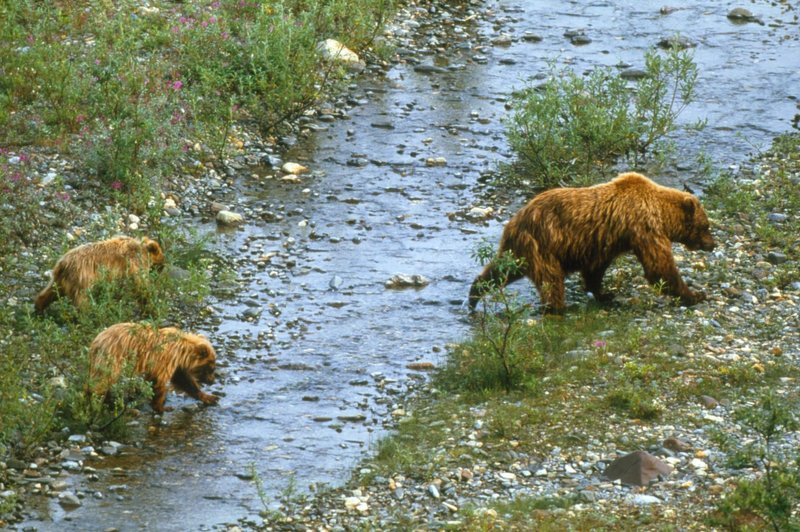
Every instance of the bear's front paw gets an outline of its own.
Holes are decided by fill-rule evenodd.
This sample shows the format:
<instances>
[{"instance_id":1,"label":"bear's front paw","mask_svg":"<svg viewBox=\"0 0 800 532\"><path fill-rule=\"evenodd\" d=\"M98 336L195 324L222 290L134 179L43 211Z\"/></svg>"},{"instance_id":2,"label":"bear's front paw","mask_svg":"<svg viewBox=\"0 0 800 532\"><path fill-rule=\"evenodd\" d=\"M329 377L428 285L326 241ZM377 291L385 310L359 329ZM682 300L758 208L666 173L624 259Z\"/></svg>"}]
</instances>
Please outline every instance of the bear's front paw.
<instances>
[{"instance_id":1,"label":"bear's front paw","mask_svg":"<svg viewBox=\"0 0 800 532\"><path fill-rule=\"evenodd\" d=\"M217 405L219 401L220 398L217 396L203 393L200 397L200 399L204 404L209 405Z\"/></svg>"},{"instance_id":2,"label":"bear's front paw","mask_svg":"<svg viewBox=\"0 0 800 532\"><path fill-rule=\"evenodd\" d=\"M688 291L687 293L681 296L681 302L687 306L691 306L703 301L706 299L706 294L701 291Z\"/></svg>"}]
</instances>

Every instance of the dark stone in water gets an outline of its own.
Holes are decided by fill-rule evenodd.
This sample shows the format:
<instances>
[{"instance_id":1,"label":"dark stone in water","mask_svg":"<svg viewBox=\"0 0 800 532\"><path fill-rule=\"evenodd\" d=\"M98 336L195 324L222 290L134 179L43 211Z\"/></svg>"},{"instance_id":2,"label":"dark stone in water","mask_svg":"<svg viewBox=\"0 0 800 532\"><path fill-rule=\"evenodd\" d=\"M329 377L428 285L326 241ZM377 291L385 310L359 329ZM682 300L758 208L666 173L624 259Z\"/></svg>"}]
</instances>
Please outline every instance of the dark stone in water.
<instances>
[{"instance_id":1,"label":"dark stone in water","mask_svg":"<svg viewBox=\"0 0 800 532\"><path fill-rule=\"evenodd\" d=\"M684 36L677 35L663 38L656 44L663 49L675 49L680 50L696 46L696 44Z\"/></svg>"},{"instance_id":2,"label":"dark stone in water","mask_svg":"<svg viewBox=\"0 0 800 532\"><path fill-rule=\"evenodd\" d=\"M414 66L414 71L419 73L432 74L437 74L446 73L448 70L445 68L433 65L428 65L423 64Z\"/></svg>"},{"instance_id":3,"label":"dark stone in water","mask_svg":"<svg viewBox=\"0 0 800 532\"><path fill-rule=\"evenodd\" d=\"M628 68L620 72L619 76L624 79L633 80L637 80L642 79L647 77L648 73L644 70L636 68Z\"/></svg>"}]
</instances>

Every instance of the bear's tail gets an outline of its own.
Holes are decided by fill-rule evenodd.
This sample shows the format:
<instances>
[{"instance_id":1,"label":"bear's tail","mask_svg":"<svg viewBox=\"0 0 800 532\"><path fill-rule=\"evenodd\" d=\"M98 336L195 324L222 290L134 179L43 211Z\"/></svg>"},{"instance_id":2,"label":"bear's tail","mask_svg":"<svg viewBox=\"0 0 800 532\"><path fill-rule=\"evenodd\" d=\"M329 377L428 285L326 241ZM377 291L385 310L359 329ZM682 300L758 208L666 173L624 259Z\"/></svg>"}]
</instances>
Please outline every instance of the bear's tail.
<instances>
[{"instance_id":1,"label":"bear's tail","mask_svg":"<svg viewBox=\"0 0 800 532\"><path fill-rule=\"evenodd\" d=\"M54 287L54 283L51 281L46 288L41 291L37 296L35 300L35 309L38 314L42 314L46 308L58 298L57 292Z\"/></svg>"}]
</instances>

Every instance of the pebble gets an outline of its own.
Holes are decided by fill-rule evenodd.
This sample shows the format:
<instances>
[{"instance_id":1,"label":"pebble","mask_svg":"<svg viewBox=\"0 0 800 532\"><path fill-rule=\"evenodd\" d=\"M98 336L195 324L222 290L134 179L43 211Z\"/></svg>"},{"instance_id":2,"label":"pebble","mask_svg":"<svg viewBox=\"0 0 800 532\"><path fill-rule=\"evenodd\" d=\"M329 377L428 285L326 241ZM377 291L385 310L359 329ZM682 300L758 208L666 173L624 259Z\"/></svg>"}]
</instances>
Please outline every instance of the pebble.
<instances>
[{"instance_id":1,"label":"pebble","mask_svg":"<svg viewBox=\"0 0 800 532\"><path fill-rule=\"evenodd\" d=\"M651 495L641 494L635 494L630 499L631 503L635 505L644 505L659 504L663 501L657 497Z\"/></svg>"},{"instance_id":2,"label":"pebble","mask_svg":"<svg viewBox=\"0 0 800 532\"><path fill-rule=\"evenodd\" d=\"M59 504L63 507L67 509L73 509L81 506L82 504L81 500L73 493L69 491L66 491L59 494L58 498Z\"/></svg>"},{"instance_id":3,"label":"pebble","mask_svg":"<svg viewBox=\"0 0 800 532\"><path fill-rule=\"evenodd\" d=\"M310 171L307 167L302 165L298 163L291 162L287 162L282 165L281 169L284 173L294 175L299 175L307 173Z\"/></svg>"}]
</instances>

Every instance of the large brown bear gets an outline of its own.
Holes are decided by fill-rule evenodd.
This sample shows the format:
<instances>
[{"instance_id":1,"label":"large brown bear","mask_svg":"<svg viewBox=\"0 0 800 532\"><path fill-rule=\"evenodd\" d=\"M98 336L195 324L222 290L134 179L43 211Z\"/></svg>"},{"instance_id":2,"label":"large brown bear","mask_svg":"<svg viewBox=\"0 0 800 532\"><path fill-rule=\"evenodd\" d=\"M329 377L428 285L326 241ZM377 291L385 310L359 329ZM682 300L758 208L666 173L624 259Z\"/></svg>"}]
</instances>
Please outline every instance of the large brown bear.
<instances>
[{"instance_id":1,"label":"large brown bear","mask_svg":"<svg viewBox=\"0 0 800 532\"><path fill-rule=\"evenodd\" d=\"M141 272L147 272L152 266L161 267L164 262L164 256L159 243L144 236L141 240L123 236L118 236L107 240L82 245L70 250L60 258L53 269L50 284L38 294L35 300L36 312L41 313L60 296L68 296L77 307L83 305L87 292L104 274L113 277L129 275L137 275Z\"/></svg>"},{"instance_id":2,"label":"large brown bear","mask_svg":"<svg viewBox=\"0 0 800 532\"><path fill-rule=\"evenodd\" d=\"M89 353L90 365L89 391L99 395L106 394L113 384L117 381L126 362L135 362L134 372L142 375L153 384L152 409L160 414L165 410L164 406L169 385L208 405L217 404L219 397L202 392L199 384L213 384L215 377L216 353L208 340L202 336L183 332L174 327L156 328L145 324L119 323L108 328L98 334L91 344Z\"/></svg>"},{"instance_id":3,"label":"large brown bear","mask_svg":"<svg viewBox=\"0 0 800 532\"><path fill-rule=\"evenodd\" d=\"M662 186L637 173L624 173L609 182L585 188L561 188L545 191L534 198L509 221L503 231L498 255L509 252L523 263L520 271L506 275L497 267L497 258L487 265L471 286L469 297L470 307L473 311L481 297L493 286L501 287L526 275L535 284L548 312L562 313L565 307L564 278L570 272L581 271L586 289L599 301L609 301L613 295L602 291L602 281L605 271L617 256L631 250L643 266L646 279L652 284L663 281L667 293L680 298L683 304L691 305L705 299L704 293L690 290L680 276L673 258L671 242L683 243L689 250L713 250L716 244L710 232L708 218L698 199L691 194Z\"/></svg>"}]
</instances>

